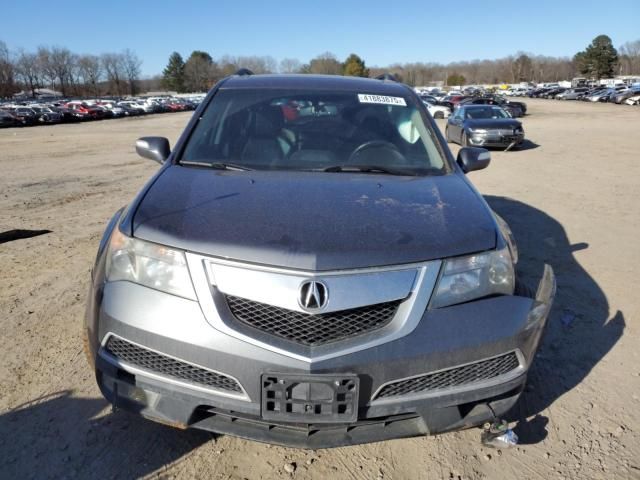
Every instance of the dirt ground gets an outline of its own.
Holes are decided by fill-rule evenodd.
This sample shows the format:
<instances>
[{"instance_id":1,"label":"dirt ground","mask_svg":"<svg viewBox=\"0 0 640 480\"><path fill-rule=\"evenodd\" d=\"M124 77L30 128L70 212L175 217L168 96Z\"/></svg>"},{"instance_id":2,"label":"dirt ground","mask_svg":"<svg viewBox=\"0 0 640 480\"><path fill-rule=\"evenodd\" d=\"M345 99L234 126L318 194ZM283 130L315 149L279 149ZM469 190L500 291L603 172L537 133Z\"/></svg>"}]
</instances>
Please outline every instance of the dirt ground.
<instances>
[{"instance_id":1,"label":"dirt ground","mask_svg":"<svg viewBox=\"0 0 640 480\"><path fill-rule=\"evenodd\" d=\"M640 297L636 275L640 266L640 108L586 103L527 100L530 114L522 120L530 143L521 151L494 151L490 168L470 176L495 210L509 221L519 242L522 274L534 285L545 261L555 268L559 288L547 334L529 377L529 384L512 418L522 442L516 449L501 451L483 449L478 430L329 450L307 451L277 447L195 431L180 431L119 411L114 414L100 394L83 355L80 331L90 270L101 233L112 213L129 201L158 165L135 156L133 141L142 135L165 135L174 143L190 116L186 113L60 126L1 130L0 135L0 233L16 229L49 231L33 237L0 243L0 478L128 478L132 477L253 479L274 477L369 479L465 479L640 478ZM286 473L283 466L295 463L295 473Z\"/></svg>"}]
</instances>

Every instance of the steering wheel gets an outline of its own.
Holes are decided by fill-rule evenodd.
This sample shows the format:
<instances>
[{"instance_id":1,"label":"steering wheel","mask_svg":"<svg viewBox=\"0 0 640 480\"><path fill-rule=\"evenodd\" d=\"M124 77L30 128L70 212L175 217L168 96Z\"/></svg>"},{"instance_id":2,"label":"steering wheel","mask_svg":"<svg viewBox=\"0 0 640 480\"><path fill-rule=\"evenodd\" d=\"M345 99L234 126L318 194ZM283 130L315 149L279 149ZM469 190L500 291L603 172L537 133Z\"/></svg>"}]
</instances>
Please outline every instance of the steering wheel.
<instances>
[{"instance_id":1,"label":"steering wheel","mask_svg":"<svg viewBox=\"0 0 640 480\"><path fill-rule=\"evenodd\" d=\"M403 154L401 153L396 145L390 142L381 140L372 140L364 143L358 146L350 155L348 159L347 163L352 163L355 158L363 152L367 150L377 148L381 148L389 150L391 155L393 156L396 161L402 162L406 160Z\"/></svg>"}]
</instances>

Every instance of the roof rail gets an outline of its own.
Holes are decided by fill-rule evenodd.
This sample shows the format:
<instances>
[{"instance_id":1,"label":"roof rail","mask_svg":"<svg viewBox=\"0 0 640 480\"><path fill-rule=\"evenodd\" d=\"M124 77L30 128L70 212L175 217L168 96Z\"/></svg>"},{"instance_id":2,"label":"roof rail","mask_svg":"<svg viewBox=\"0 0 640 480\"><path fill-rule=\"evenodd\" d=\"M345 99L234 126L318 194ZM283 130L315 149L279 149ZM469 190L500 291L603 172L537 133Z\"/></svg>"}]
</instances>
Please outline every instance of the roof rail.
<instances>
[{"instance_id":1,"label":"roof rail","mask_svg":"<svg viewBox=\"0 0 640 480\"><path fill-rule=\"evenodd\" d=\"M246 68L241 68L237 70L234 75L241 76L254 75L254 73L250 70Z\"/></svg>"},{"instance_id":2,"label":"roof rail","mask_svg":"<svg viewBox=\"0 0 640 480\"><path fill-rule=\"evenodd\" d=\"M396 76L390 73L384 73L375 77L376 80L398 82L398 80Z\"/></svg>"}]
</instances>

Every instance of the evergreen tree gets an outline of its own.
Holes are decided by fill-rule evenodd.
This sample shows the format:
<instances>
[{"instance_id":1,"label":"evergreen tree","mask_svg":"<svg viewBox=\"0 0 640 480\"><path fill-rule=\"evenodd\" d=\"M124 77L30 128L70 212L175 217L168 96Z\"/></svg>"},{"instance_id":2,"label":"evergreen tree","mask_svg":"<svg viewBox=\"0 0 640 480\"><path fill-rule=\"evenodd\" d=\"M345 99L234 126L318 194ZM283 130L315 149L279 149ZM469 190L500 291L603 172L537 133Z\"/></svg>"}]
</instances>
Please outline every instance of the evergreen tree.
<instances>
[{"instance_id":1,"label":"evergreen tree","mask_svg":"<svg viewBox=\"0 0 640 480\"><path fill-rule=\"evenodd\" d=\"M603 35L598 35L584 51L577 53L574 57L574 61L581 73L592 77L596 79L612 77L616 66L618 62L618 55L617 51L613 46L610 37Z\"/></svg>"},{"instance_id":2,"label":"evergreen tree","mask_svg":"<svg viewBox=\"0 0 640 480\"><path fill-rule=\"evenodd\" d=\"M357 55L352 53L344 62L343 74L348 76L369 77L369 71L366 67L363 59Z\"/></svg>"},{"instance_id":3,"label":"evergreen tree","mask_svg":"<svg viewBox=\"0 0 640 480\"><path fill-rule=\"evenodd\" d=\"M177 52L173 52L169 57L169 61L166 67L163 71L162 83L165 88L179 92L184 92L184 74L185 64L181 55Z\"/></svg>"}]
</instances>

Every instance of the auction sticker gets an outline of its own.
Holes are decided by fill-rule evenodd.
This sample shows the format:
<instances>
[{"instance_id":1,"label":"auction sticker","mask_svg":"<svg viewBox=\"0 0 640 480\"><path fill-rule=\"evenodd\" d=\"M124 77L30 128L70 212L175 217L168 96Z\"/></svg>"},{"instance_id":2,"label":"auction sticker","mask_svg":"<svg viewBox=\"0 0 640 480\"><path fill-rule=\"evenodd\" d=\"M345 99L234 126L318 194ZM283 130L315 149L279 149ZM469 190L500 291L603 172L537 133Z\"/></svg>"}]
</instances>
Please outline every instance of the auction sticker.
<instances>
[{"instance_id":1,"label":"auction sticker","mask_svg":"<svg viewBox=\"0 0 640 480\"><path fill-rule=\"evenodd\" d=\"M360 103L378 104L389 105L402 106L406 106L405 98L400 97L396 97L379 95L365 94L358 94L358 99Z\"/></svg>"}]
</instances>

